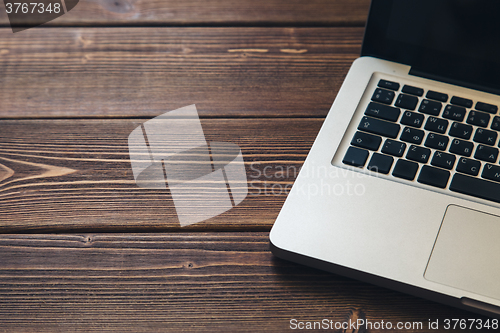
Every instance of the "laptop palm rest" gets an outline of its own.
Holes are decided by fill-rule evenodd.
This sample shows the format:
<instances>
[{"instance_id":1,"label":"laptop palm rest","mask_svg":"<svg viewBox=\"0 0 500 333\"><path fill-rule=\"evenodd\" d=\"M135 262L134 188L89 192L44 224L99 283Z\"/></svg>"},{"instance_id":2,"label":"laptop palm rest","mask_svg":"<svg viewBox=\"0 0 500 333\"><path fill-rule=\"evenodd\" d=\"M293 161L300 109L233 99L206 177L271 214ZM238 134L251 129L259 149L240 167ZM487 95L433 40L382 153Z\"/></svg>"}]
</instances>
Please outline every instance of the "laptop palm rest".
<instances>
[{"instance_id":1,"label":"laptop palm rest","mask_svg":"<svg viewBox=\"0 0 500 333\"><path fill-rule=\"evenodd\" d=\"M500 299L500 286L497 281L500 273L500 217L458 206L450 205L447 209L424 276L428 280L459 289L493 298Z\"/></svg>"}]
</instances>

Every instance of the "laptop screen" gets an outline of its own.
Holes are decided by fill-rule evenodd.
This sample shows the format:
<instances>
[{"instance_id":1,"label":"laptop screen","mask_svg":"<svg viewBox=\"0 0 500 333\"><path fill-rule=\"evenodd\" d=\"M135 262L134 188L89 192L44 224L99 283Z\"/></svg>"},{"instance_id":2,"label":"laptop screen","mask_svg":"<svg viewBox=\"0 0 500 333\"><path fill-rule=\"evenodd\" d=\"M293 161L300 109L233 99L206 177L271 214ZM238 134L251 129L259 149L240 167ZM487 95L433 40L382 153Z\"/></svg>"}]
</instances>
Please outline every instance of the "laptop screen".
<instances>
[{"instance_id":1,"label":"laptop screen","mask_svg":"<svg viewBox=\"0 0 500 333\"><path fill-rule=\"evenodd\" d=\"M410 65L412 69L410 73L472 88L500 94L500 21L497 17L500 12L500 1L479 0L373 0L367 24L361 55L375 57Z\"/></svg>"}]
</instances>

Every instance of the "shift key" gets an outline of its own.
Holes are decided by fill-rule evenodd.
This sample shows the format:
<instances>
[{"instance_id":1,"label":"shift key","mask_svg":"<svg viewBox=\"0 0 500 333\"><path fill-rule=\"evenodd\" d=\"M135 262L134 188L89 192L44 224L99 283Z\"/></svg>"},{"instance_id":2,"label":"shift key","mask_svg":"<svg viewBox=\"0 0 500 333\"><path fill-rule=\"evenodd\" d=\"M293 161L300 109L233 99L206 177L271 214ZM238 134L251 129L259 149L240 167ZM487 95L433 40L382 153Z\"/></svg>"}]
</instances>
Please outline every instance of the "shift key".
<instances>
[{"instance_id":1,"label":"shift key","mask_svg":"<svg viewBox=\"0 0 500 333\"><path fill-rule=\"evenodd\" d=\"M359 130L379 135L392 138L396 138L400 130L400 125L369 117L364 116L359 124L358 129Z\"/></svg>"}]
</instances>

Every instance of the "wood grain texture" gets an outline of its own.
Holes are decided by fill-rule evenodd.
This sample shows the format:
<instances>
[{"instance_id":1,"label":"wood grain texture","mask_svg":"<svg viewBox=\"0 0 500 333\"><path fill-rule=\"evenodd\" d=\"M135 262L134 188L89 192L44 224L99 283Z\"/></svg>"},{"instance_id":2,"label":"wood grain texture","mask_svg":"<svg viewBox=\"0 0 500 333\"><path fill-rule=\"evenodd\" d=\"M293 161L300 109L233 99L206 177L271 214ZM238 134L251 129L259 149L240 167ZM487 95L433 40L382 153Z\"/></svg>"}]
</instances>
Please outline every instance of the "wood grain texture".
<instances>
[{"instance_id":1,"label":"wood grain texture","mask_svg":"<svg viewBox=\"0 0 500 333\"><path fill-rule=\"evenodd\" d=\"M35 28L12 35L0 0L0 150L0 332L275 332L290 331L290 319L309 321L328 319L337 322L367 318L372 321L423 322L453 318L480 318L480 316L276 259L270 252L267 231L273 223L352 61L358 57L369 0L187 0L83 0L69 13L47 24L53 28ZM190 104L197 104L207 140L233 142L242 148L250 190L248 197L237 207L210 220L185 228L179 227L170 191L140 189L134 182L127 150L127 137L133 129L154 116ZM5 234L11 232L75 232L71 234ZM333 331L345 333L366 332L349 329ZM157 232L144 234L128 233L137 231ZM434 332L453 332L442 328ZM404 332L422 332L414 328ZM100 231L120 233L96 234Z\"/></svg>"},{"instance_id":2,"label":"wood grain texture","mask_svg":"<svg viewBox=\"0 0 500 333\"><path fill-rule=\"evenodd\" d=\"M91 26L124 25L128 26L141 25L236 25L240 24L253 25L285 24L298 25L302 24L325 25L354 25L363 26L366 20L370 0L237 0L187 0L183 1L167 0L80 0L79 4L68 13L46 24L52 26ZM0 25L7 25L8 21L3 2L0 2Z\"/></svg>"},{"instance_id":3,"label":"wood grain texture","mask_svg":"<svg viewBox=\"0 0 500 333\"><path fill-rule=\"evenodd\" d=\"M359 56L363 28L112 28L43 28L27 30L16 34L5 28L0 30L0 118L61 117L114 117L137 116L151 117L187 105L196 104L201 117L265 116L270 117L324 117L329 109L353 60Z\"/></svg>"},{"instance_id":4,"label":"wood grain texture","mask_svg":"<svg viewBox=\"0 0 500 333\"><path fill-rule=\"evenodd\" d=\"M276 258L269 252L268 233L176 233L170 234L94 234L52 235L0 235L0 320L3 332L101 332L105 331L128 332L290 332L290 319L294 318L301 321L319 321L325 319L340 322L362 318L372 321L391 321L395 326L398 321L426 323L447 318L478 318L482 317L435 303L287 262ZM429 330L408 329L401 332L428 332ZM441 328L435 332L454 332ZM372 329L367 332L389 332ZM334 329L335 332L354 332Z\"/></svg>"},{"instance_id":5,"label":"wood grain texture","mask_svg":"<svg viewBox=\"0 0 500 333\"><path fill-rule=\"evenodd\" d=\"M128 148L128 137L131 131L148 119L97 120L72 119L68 120L0 120L0 232L31 231L105 230L114 231L179 229L179 223L174 207L171 194L168 190L155 190L139 188L134 182ZM207 141L232 142L241 148L246 169L249 189L247 198L236 207L219 216L189 227L198 230L269 230L274 221L322 123L321 119L209 119L202 119L201 122Z\"/></svg>"}]
</instances>

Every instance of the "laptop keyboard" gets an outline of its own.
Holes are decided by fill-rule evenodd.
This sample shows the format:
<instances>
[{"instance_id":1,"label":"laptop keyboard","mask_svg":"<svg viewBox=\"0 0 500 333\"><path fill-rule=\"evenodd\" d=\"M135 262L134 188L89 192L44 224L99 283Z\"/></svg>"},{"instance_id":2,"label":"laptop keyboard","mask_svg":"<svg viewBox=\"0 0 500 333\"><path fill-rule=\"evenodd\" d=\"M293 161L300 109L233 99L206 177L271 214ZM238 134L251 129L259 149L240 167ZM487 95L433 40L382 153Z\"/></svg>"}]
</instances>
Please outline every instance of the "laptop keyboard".
<instances>
[{"instance_id":1,"label":"laptop keyboard","mask_svg":"<svg viewBox=\"0 0 500 333\"><path fill-rule=\"evenodd\" d=\"M499 142L500 120L497 106L459 96L449 96L445 93L421 88L381 79L373 94L342 161L346 165L365 168L373 172L389 175L405 180L418 182L427 186L444 189L500 203L500 185Z\"/></svg>"}]
</instances>

